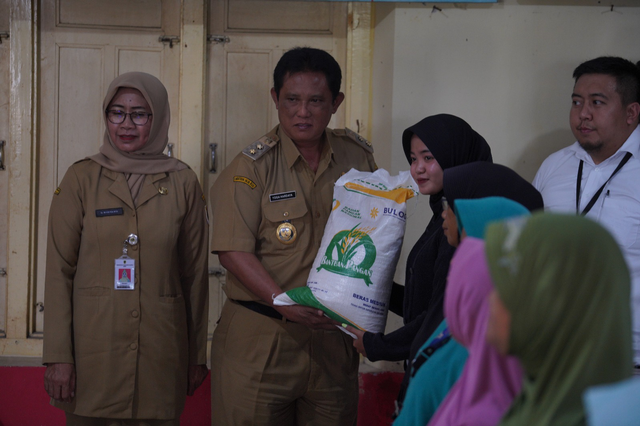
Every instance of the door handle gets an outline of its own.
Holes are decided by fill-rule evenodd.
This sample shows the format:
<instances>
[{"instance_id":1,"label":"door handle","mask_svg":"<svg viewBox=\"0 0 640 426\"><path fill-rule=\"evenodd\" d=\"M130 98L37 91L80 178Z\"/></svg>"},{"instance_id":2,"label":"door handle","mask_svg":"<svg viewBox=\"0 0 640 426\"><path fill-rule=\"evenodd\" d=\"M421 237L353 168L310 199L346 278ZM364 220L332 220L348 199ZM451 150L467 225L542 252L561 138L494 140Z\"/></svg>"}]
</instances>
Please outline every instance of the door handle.
<instances>
[{"instance_id":1,"label":"door handle","mask_svg":"<svg viewBox=\"0 0 640 426\"><path fill-rule=\"evenodd\" d=\"M6 141L2 140L0 142L0 170L4 170L5 169L4 164L4 150L5 142Z\"/></svg>"},{"instance_id":2,"label":"door handle","mask_svg":"<svg viewBox=\"0 0 640 426\"><path fill-rule=\"evenodd\" d=\"M211 143L210 145L209 143L210 151L210 167L209 169L210 173L215 173L217 172L216 163L216 155L217 143Z\"/></svg>"}]
</instances>

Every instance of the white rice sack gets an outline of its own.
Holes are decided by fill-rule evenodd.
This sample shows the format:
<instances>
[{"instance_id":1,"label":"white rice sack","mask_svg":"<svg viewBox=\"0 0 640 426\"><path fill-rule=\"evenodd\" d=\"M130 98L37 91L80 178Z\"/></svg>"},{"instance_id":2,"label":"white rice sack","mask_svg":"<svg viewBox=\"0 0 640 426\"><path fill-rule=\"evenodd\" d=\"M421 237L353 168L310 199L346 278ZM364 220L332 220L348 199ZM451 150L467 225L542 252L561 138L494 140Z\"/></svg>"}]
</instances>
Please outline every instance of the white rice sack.
<instances>
[{"instance_id":1,"label":"white rice sack","mask_svg":"<svg viewBox=\"0 0 640 426\"><path fill-rule=\"evenodd\" d=\"M390 176L386 170L380 169L374 172L362 172L352 169L335 182L333 208L327 223L321 245L308 278L307 287L293 289L276 297L274 301L276 305L300 304L321 309L331 318L366 331L381 332L385 327L391 289L395 270L402 246L406 222L406 201L417 194L416 185L408 171L400 172L399 176Z\"/></svg>"}]
</instances>

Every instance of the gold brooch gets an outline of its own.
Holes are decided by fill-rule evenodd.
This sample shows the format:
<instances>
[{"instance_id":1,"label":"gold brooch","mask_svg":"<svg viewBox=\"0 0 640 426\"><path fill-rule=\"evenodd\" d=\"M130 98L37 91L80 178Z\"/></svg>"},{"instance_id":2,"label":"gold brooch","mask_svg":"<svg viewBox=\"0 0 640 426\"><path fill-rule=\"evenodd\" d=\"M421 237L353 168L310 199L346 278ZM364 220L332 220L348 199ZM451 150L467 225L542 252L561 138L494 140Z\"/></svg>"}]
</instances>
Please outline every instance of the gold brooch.
<instances>
[{"instance_id":1,"label":"gold brooch","mask_svg":"<svg viewBox=\"0 0 640 426\"><path fill-rule=\"evenodd\" d=\"M291 244L296 240L297 236L297 231L294 225L287 221L279 225L276 232L276 235L279 241L284 244Z\"/></svg>"}]
</instances>

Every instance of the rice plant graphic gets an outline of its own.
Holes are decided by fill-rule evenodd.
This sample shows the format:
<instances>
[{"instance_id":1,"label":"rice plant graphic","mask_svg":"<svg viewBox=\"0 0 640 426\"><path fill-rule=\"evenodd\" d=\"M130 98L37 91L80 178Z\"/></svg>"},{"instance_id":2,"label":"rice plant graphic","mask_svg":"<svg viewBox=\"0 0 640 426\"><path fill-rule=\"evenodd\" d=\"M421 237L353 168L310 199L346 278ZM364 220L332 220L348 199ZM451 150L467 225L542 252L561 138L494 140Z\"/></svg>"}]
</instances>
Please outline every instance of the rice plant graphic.
<instances>
[{"instance_id":1,"label":"rice plant graphic","mask_svg":"<svg viewBox=\"0 0 640 426\"><path fill-rule=\"evenodd\" d=\"M325 254L317 271L324 269L337 274L354 278L362 278L369 287L372 283L371 279L372 273L371 268L375 261L377 252L373 241L369 235L376 227L368 227L358 228L360 223L351 229L339 231L332 239L327 248Z\"/></svg>"}]
</instances>

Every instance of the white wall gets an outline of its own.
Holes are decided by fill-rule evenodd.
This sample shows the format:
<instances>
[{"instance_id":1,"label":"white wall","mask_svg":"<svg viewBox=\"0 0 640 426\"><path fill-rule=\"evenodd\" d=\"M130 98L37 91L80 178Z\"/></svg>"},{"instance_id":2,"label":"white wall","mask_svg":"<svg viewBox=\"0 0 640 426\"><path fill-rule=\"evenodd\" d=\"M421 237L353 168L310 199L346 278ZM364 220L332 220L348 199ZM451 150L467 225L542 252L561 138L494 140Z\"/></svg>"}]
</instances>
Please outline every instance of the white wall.
<instances>
[{"instance_id":1,"label":"white wall","mask_svg":"<svg viewBox=\"0 0 640 426\"><path fill-rule=\"evenodd\" d=\"M640 60L640 1L617 1L613 11L596 0L534 1L505 0L493 5L437 5L442 11L433 11L433 3L395 4L376 4L373 85L373 141L377 147L391 141L390 148L382 147L377 154L378 164L394 172L409 169L401 145L401 135L404 129L427 116L439 113L451 113L464 119L490 143L495 162L510 166L530 181L540 164L549 154L574 142L568 123L573 69L583 61L603 55L622 56L635 62ZM423 231L430 217L427 197L421 197L410 213L405 244L396 279L403 283L406 254Z\"/></svg>"}]
</instances>

